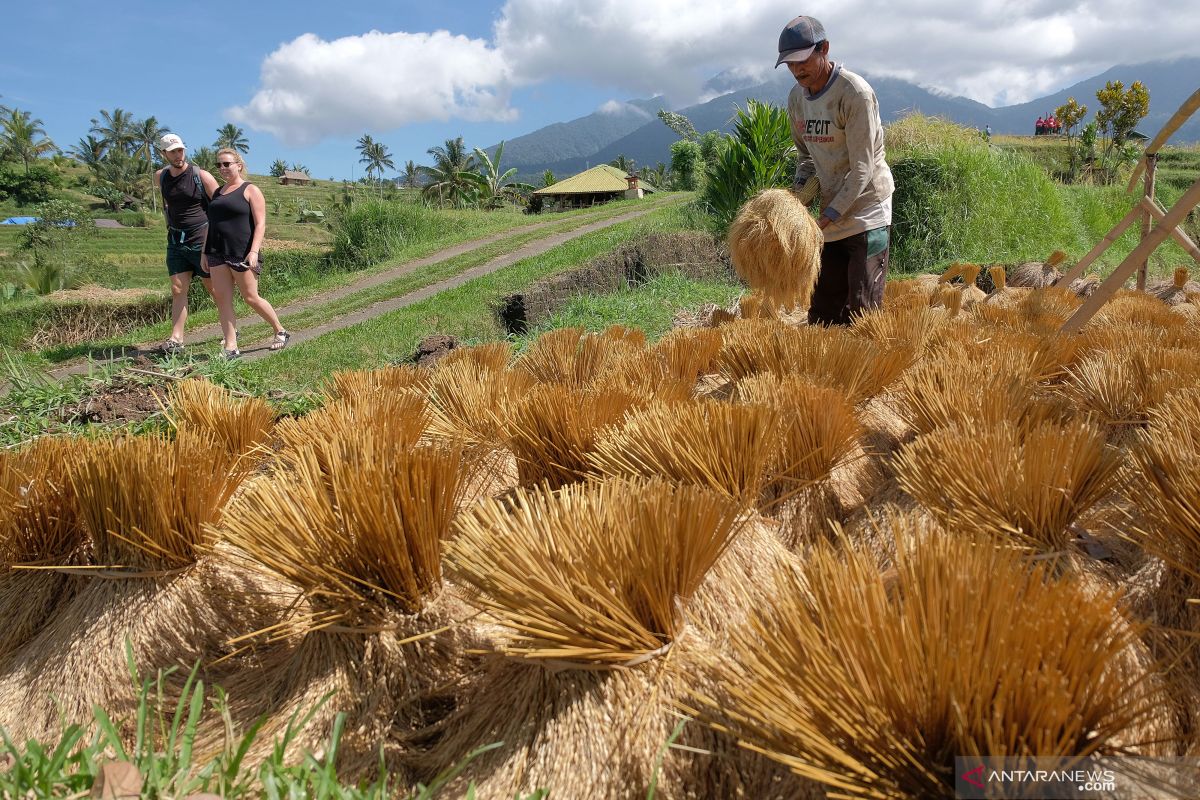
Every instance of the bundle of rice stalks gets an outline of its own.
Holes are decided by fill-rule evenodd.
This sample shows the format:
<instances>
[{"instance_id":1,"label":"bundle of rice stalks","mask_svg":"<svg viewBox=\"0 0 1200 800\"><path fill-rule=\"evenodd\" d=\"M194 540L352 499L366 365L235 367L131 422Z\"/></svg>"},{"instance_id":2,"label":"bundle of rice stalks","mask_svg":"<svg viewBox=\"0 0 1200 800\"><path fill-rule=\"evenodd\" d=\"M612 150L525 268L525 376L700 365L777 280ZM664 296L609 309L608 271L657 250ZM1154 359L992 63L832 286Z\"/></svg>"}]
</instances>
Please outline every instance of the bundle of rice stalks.
<instances>
[{"instance_id":1,"label":"bundle of rice stalks","mask_svg":"<svg viewBox=\"0 0 1200 800\"><path fill-rule=\"evenodd\" d=\"M1180 326L1181 320L1170 312L1170 308L1160 300L1146 293L1133 290L1120 290L1096 313L1087 326L1112 324L1127 325L1150 325L1168 329Z\"/></svg>"},{"instance_id":2,"label":"bundle of rice stalks","mask_svg":"<svg viewBox=\"0 0 1200 800\"><path fill-rule=\"evenodd\" d=\"M1012 269L1008 275L1007 284L1014 287L1044 288L1055 285L1061 278L1063 274L1056 268L1066 260L1066 254L1062 251L1056 251L1044 262L1025 262Z\"/></svg>"},{"instance_id":3,"label":"bundle of rice stalks","mask_svg":"<svg viewBox=\"0 0 1200 800\"><path fill-rule=\"evenodd\" d=\"M527 372L512 370L495 370L482 366L470 359L449 360L448 356L441 360L430 376L429 383L430 435L443 439L458 440L469 446L498 447L505 442L503 409L523 398L536 382ZM465 352L458 348L450 354Z\"/></svg>"},{"instance_id":4,"label":"bundle of rice stalks","mask_svg":"<svg viewBox=\"0 0 1200 800\"><path fill-rule=\"evenodd\" d=\"M686 404L653 403L644 409L631 413L623 424L602 434L588 460L596 472L611 477L635 476L658 477L712 489L748 507L757 501L779 434L779 416L773 410L759 406L734 406L716 401L705 400Z\"/></svg>"},{"instance_id":5,"label":"bundle of rice stalks","mask_svg":"<svg viewBox=\"0 0 1200 800\"><path fill-rule=\"evenodd\" d=\"M910 280L888 280L885 285L882 309L908 308L915 306L927 306L930 296L936 287L936 282L932 281L926 284L919 283L917 279ZM933 279L937 276L928 276Z\"/></svg>"},{"instance_id":6,"label":"bundle of rice stalks","mask_svg":"<svg viewBox=\"0 0 1200 800\"><path fill-rule=\"evenodd\" d=\"M259 585L219 559L199 559L212 545L212 526L220 521L226 503L246 473L246 463L209 435L181 429L174 441L156 435L82 442L69 475L79 514L92 540L92 565L85 569L62 568L88 581L70 602L59 606L53 618L14 655L8 672L0 679L0 716L9 732L24 738L54 738L65 724L90 724L93 706L98 704L117 717L128 715L137 699L130 683L125 654L127 645L138 668L152 675L157 669L203 661L229 652L226 639L265 624L278 611L271 599L252 597Z\"/></svg>"},{"instance_id":7,"label":"bundle of rice stalks","mask_svg":"<svg viewBox=\"0 0 1200 800\"><path fill-rule=\"evenodd\" d=\"M600 333L600 337L626 343L632 345L637 348L644 348L647 344L647 340L644 332L640 329L617 324L610 326Z\"/></svg>"},{"instance_id":8,"label":"bundle of rice stalks","mask_svg":"<svg viewBox=\"0 0 1200 800\"><path fill-rule=\"evenodd\" d=\"M1012 307L1017 305L1028 296L1030 290L1007 286L1006 270L1001 266L994 266L988 270L994 289L983 302L990 306Z\"/></svg>"},{"instance_id":9,"label":"bundle of rice stalks","mask_svg":"<svg viewBox=\"0 0 1200 800\"><path fill-rule=\"evenodd\" d=\"M620 368L607 372L592 384L590 391L599 392L618 392L641 398L645 401L657 400L665 402L685 402L694 396L696 383L699 376L698 364L703 355L682 353L676 347L673 356L683 359L683 363L671 364L660 350L642 350L624 360Z\"/></svg>"},{"instance_id":10,"label":"bundle of rice stalks","mask_svg":"<svg viewBox=\"0 0 1200 800\"><path fill-rule=\"evenodd\" d=\"M984 325L965 325L948 330L949 335L939 343L938 356L960 361L987 362L998 375L1018 375L1035 382L1059 381L1064 377L1068 368L1081 357L1082 344L1079 338L1053 332L1047 333L1033 332L1020 325L1009 327L1000 320L985 313L986 306L978 306L972 311L971 319L988 323Z\"/></svg>"},{"instance_id":11,"label":"bundle of rice stalks","mask_svg":"<svg viewBox=\"0 0 1200 800\"><path fill-rule=\"evenodd\" d=\"M1034 412L1037 384L1027 364L1014 365L1012 358L1001 364L961 351L925 360L901 377L896 394L898 412L912 429L922 434L957 425L991 424L1003 421L1020 422ZM1004 369L1014 366L1018 369Z\"/></svg>"},{"instance_id":12,"label":"bundle of rice stalks","mask_svg":"<svg viewBox=\"0 0 1200 800\"><path fill-rule=\"evenodd\" d=\"M977 285L978 278L982 268L976 264L968 264L963 267L962 274L964 285L962 291L962 309L968 309L987 298L986 292Z\"/></svg>"},{"instance_id":13,"label":"bundle of rice stalks","mask_svg":"<svg viewBox=\"0 0 1200 800\"><path fill-rule=\"evenodd\" d=\"M578 387L586 387L607 372L619 369L624 359L643 349L644 345L626 336L588 335L583 327L552 330L539 336L523 355L516 362L514 368L528 373L541 383L563 384Z\"/></svg>"},{"instance_id":14,"label":"bundle of rice stalks","mask_svg":"<svg viewBox=\"0 0 1200 800\"><path fill-rule=\"evenodd\" d=\"M780 438L767 469L767 476L760 502L762 508L781 522L780 535L786 545L793 550L827 530L828 520L842 518L840 498L831 480L835 468L845 465L850 456L858 451L863 429L857 418L854 406L842 392L796 377L781 379L769 374L746 379L738 385L738 396L743 403L771 408L780 418Z\"/></svg>"},{"instance_id":15,"label":"bundle of rice stalks","mask_svg":"<svg viewBox=\"0 0 1200 800\"><path fill-rule=\"evenodd\" d=\"M1102 281L1099 275L1092 273L1076 279L1069 284L1068 289L1081 298L1086 298L1091 296L1099 287Z\"/></svg>"},{"instance_id":16,"label":"bundle of rice stalks","mask_svg":"<svg viewBox=\"0 0 1200 800\"><path fill-rule=\"evenodd\" d=\"M913 355L914 361L923 356L934 337L948 323L948 314L923 303L919 305L907 305L903 304L889 305L885 302L882 308L870 310L856 317L851 324L851 331L860 335L884 348L902 348Z\"/></svg>"},{"instance_id":17,"label":"bundle of rice stalks","mask_svg":"<svg viewBox=\"0 0 1200 800\"><path fill-rule=\"evenodd\" d=\"M800 331L777 320L753 319L739 321L723 328L723 338L717 361L718 368L723 375L735 381L751 375L767 372L782 376L786 371L788 347L792 340L800 336Z\"/></svg>"},{"instance_id":18,"label":"bundle of rice stalks","mask_svg":"<svg viewBox=\"0 0 1200 800\"><path fill-rule=\"evenodd\" d=\"M0 628L0 658L17 649L41 627L59 605L71 599L83 583L62 572L24 567L67 567L87 562L87 541L86 530L80 519L69 471L77 458L81 443L78 439L44 437L20 451L0 453L0 616L5 622Z\"/></svg>"},{"instance_id":19,"label":"bundle of rice stalks","mask_svg":"<svg viewBox=\"0 0 1200 800\"><path fill-rule=\"evenodd\" d=\"M283 420L275 428L281 446L279 456L285 466L293 462L297 452L312 447L321 448L328 460L335 460L337 443L358 429L370 429L386 440L394 442L396 447L409 447L415 445L425 433L431 422L431 412L425 396L414 389L397 392L376 392L352 401L338 400L302 417Z\"/></svg>"},{"instance_id":20,"label":"bundle of rice stalks","mask_svg":"<svg viewBox=\"0 0 1200 800\"><path fill-rule=\"evenodd\" d=\"M681 381L689 381L693 384L702 375L715 372L718 367L718 359L723 341L723 332L715 329L678 329L670 332L657 342L651 349L665 363L668 374Z\"/></svg>"},{"instance_id":21,"label":"bundle of rice stalks","mask_svg":"<svg viewBox=\"0 0 1200 800\"><path fill-rule=\"evenodd\" d=\"M732 633L729 648L712 653L704 671L718 683L717 691L694 693L707 719L729 729L744 743L844 797L903 798L955 797L955 756L1077 756L1121 754L1164 735L1153 667L1137 660L1139 626L1124 620L1118 593L1092 590L1073 579L1053 580L1045 567L1031 566L1015 552L959 537L929 536L900 547L897 567L886 576L879 574L870 555L855 547L844 553L821 547L808 559L802 579L790 572L776 573L776 602L760 610L751 624Z\"/></svg>"},{"instance_id":22,"label":"bundle of rice stalks","mask_svg":"<svg viewBox=\"0 0 1200 800\"><path fill-rule=\"evenodd\" d=\"M1042 331L1058 330L1072 316L1082 303L1082 299L1071 291L1065 288L1053 286L1033 290L1018 307L1029 330Z\"/></svg>"},{"instance_id":23,"label":"bundle of rice stalks","mask_svg":"<svg viewBox=\"0 0 1200 800\"><path fill-rule=\"evenodd\" d=\"M756 291L743 295L737 300L737 316L741 319L778 319L780 315L778 307L773 300L761 292Z\"/></svg>"},{"instance_id":24,"label":"bundle of rice stalks","mask_svg":"<svg viewBox=\"0 0 1200 800\"><path fill-rule=\"evenodd\" d=\"M333 399L352 404L358 401L381 395L401 394L410 390L423 391L426 387L428 379L428 371L412 365L393 365L369 370L358 370L336 371L331 374L332 384L328 392ZM459 351L455 350L446 356L447 359Z\"/></svg>"},{"instance_id":25,"label":"bundle of rice stalks","mask_svg":"<svg viewBox=\"0 0 1200 800\"><path fill-rule=\"evenodd\" d=\"M494 342L470 347L460 347L452 349L437 362L437 368L445 368L461 362L468 362L483 370L498 372L506 369L512 360L513 350L512 345L507 342Z\"/></svg>"},{"instance_id":26,"label":"bundle of rice stalks","mask_svg":"<svg viewBox=\"0 0 1200 800\"><path fill-rule=\"evenodd\" d=\"M958 288L948 284L939 287L930 297L929 304L930 308L946 308L951 318L956 317L962 309L964 297L963 292Z\"/></svg>"},{"instance_id":27,"label":"bundle of rice stalks","mask_svg":"<svg viewBox=\"0 0 1200 800\"><path fill-rule=\"evenodd\" d=\"M395 765L397 739L431 722L423 704L435 700L436 688L459 677L464 634L448 629L467 612L443 589L441 555L463 484L463 452L457 447L428 446L399 448L377 432L362 427L343 435L336 460L325 464L314 449L300 451L289 474L250 487L222 523L221 532L253 565L283 578L299 589L307 603L275 629L272 639L280 639L279 630L301 637L295 647L266 648L259 669L234 675L226 687L238 703L234 713L248 721L265 714L269 717L260 737L266 745L295 711L309 711L331 692L334 698L314 716L292 746L304 751L326 740L338 710L350 715L339 754L339 771L358 776L378 763L380 743L386 743L388 763Z\"/></svg>"},{"instance_id":28,"label":"bundle of rice stalks","mask_svg":"<svg viewBox=\"0 0 1200 800\"><path fill-rule=\"evenodd\" d=\"M1170 306L1177 306L1188 302L1188 292L1200 292L1200 284L1189 280L1189 271L1185 266L1174 269L1173 279L1169 281L1157 281L1146 286L1146 294L1156 298Z\"/></svg>"},{"instance_id":29,"label":"bundle of rice stalks","mask_svg":"<svg viewBox=\"0 0 1200 800\"><path fill-rule=\"evenodd\" d=\"M1019 425L1006 421L979 428L947 428L923 435L903 447L893 461L900 486L944 524L978 531L1043 552L1058 554L1068 553L1074 536L1069 527L1082 514L1106 496L1116 486L1122 453L1107 444L1104 429L1084 419L1064 422L1036 422Z\"/></svg>"},{"instance_id":30,"label":"bundle of rice stalks","mask_svg":"<svg viewBox=\"0 0 1200 800\"><path fill-rule=\"evenodd\" d=\"M608 390L588 392L562 385L549 384L535 387L508 409L505 426L509 448L516 457L519 484L525 487L544 483L556 488L582 480L595 471L588 457L596 448L605 429L619 424L631 410L644 404L641 396L622 391Z\"/></svg>"},{"instance_id":31,"label":"bundle of rice stalks","mask_svg":"<svg viewBox=\"0 0 1200 800\"><path fill-rule=\"evenodd\" d=\"M173 384L168 394L169 409L166 416L179 429L190 428L211 433L235 455L245 455L266 443L272 431L275 415L269 404L260 398L235 399L229 391L208 381L190 379Z\"/></svg>"},{"instance_id":32,"label":"bundle of rice stalks","mask_svg":"<svg viewBox=\"0 0 1200 800\"><path fill-rule=\"evenodd\" d=\"M1160 403L1172 391L1197 385L1200 380L1200 362L1193 348L1141 347L1137 343L1089 352L1069 372L1063 390L1066 397L1088 411L1095 413L1109 425L1138 425L1147 421L1149 409Z\"/></svg>"},{"instance_id":33,"label":"bundle of rice stalks","mask_svg":"<svg viewBox=\"0 0 1200 800\"><path fill-rule=\"evenodd\" d=\"M446 735L424 759L428 774L459 762L478 745L501 741L505 745L472 761L449 788L452 794L473 782L478 798L507 798L548 786L568 797L630 797L646 794L657 757L676 720L670 702L680 694L682 682L663 668L697 640L687 625L688 601L738 531L736 503L709 490L650 480L571 486L553 494L541 488L519 493L506 503L484 503L462 519L447 553L455 578L472 589L474 601L504 627L499 650L445 727ZM658 793L674 796L662 783Z\"/></svg>"},{"instance_id":34,"label":"bundle of rice stalks","mask_svg":"<svg viewBox=\"0 0 1200 800\"><path fill-rule=\"evenodd\" d=\"M754 290L760 292L777 306L787 309L809 307L819 271L823 239L821 231L805 204L790 191L782 189L768 189L751 198L740 210L729 230L728 245L735 272Z\"/></svg>"}]
</instances>

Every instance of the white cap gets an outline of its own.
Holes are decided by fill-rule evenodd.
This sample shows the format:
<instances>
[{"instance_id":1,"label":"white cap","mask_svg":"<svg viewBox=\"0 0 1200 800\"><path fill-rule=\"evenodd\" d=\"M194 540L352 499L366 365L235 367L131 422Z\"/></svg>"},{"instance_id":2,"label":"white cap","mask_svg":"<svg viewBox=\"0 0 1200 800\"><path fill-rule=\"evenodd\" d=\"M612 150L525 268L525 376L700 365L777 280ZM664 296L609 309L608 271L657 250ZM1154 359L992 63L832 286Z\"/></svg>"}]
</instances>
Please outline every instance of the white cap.
<instances>
[{"instance_id":1,"label":"white cap","mask_svg":"<svg viewBox=\"0 0 1200 800\"><path fill-rule=\"evenodd\" d=\"M181 137L173 133L168 133L161 137L159 141L159 149L164 152L168 152L177 149L186 149L185 145Z\"/></svg>"}]
</instances>

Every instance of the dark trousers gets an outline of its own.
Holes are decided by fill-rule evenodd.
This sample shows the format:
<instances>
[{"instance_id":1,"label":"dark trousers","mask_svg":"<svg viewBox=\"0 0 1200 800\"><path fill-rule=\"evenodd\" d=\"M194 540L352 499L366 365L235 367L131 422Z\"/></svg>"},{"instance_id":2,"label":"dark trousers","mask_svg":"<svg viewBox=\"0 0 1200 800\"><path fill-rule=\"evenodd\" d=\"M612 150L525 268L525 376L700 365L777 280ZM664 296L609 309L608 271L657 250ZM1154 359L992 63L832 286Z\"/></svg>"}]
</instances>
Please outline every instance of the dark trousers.
<instances>
[{"instance_id":1,"label":"dark trousers","mask_svg":"<svg viewBox=\"0 0 1200 800\"><path fill-rule=\"evenodd\" d=\"M821 267L808 314L809 324L845 325L850 323L853 315L882 305L890 246L874 256L867 257L867 234L863 232L840 240L825 243L822 250Z\"/></svg>"}]
</instances>

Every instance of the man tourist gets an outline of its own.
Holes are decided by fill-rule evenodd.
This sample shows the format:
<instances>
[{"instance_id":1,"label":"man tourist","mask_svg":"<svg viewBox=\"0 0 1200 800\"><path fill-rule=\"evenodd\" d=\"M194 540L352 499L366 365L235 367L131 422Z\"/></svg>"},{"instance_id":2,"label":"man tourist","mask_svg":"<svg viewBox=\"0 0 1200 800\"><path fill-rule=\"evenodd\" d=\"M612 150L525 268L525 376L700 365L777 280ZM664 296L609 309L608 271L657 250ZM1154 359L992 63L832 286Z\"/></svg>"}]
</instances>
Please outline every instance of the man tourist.
<instances>
[{"instance_id":1,"label":"man tourist","mask_svg":"<svg viewBox=\"0 0 1200 800\"><path fill-rule=\"evenodd\" d=\"M159 148L167 165L156 173L156 180L162 194L167 223L167 244L166 265L171 284L172 304L171 314L172 326L171 334L160 348L167 356L182 351L189 291L193 276L200 277L206 290L212 295L210 275L201 265L208 224L207 209L209 200L218 187L215 178L208 172L188 163L185 144L179 135L169 133L160 138Z\"/></svg>"},{"instance_id":2,"label":"man tourist","mask_svg":"<svg viewBox=\"0 0 1200 800\"><path fill-rule=\"evenodd\" d=\"M821 186L821 212L818 222L824 237L820 270L808 316L811 324L848 324L854 315L882 304L887 270L894 181L884 155L884 134L875 92L863 78L829 59L829 44L822 24L812 17L800 16L790 21L779 36L777 66L786 63L797 82L788 99L788 113L794 142L799 152L794 186L799 187L815 174Z\"/></svg>"}]
</instances>

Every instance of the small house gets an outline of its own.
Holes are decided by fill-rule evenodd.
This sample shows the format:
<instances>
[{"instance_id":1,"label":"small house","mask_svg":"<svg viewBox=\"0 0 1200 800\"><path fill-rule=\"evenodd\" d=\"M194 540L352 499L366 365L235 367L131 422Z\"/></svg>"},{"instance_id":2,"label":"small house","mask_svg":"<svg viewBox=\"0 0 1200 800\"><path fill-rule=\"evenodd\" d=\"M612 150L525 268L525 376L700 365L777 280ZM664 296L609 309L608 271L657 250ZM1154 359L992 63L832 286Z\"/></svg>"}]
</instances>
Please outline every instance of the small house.
<instances>
[{"instance_id":1,"label":"small house","mask_svg":"<svg viewBox=\"0 0 1200 800\"><path fill-rule=\"evenodd\" d=\"M602 164L534 192L534 196L539 196L556 208L575 208L589 206L621 198L640 198L659 190L635 175L628 175L622 170L607 164Z\"/></svg>"},{"instance_id":2,"label":"small house","mask_svg":"<svg viewBox=\"0 0 1200 800\"><path fill-rule=\"evenodd\" d=\"M280 185L310 185L312 181L311 177L306 173L290 170L285 170L283 174L279 179Z\"/></svg>"}]
</instances>

